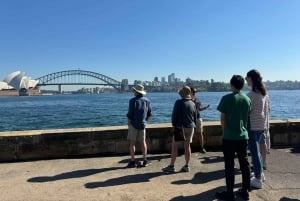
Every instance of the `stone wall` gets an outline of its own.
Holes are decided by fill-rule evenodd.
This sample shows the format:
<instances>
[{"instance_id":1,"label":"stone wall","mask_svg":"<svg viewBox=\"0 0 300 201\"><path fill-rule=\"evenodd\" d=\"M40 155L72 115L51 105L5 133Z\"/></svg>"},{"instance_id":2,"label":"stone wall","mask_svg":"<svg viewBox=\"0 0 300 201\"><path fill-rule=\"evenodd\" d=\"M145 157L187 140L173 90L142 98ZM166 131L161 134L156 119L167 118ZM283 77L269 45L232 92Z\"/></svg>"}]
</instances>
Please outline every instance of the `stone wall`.
<instances>
[{"instance_id":1,"label":"stone wall","mask_svg":"<svg viewBox=\"0 0 300 201\"><path fill-rule=\"evenodd\" d=\"M71 129L43 130L16 131L10 132L0 132L0 161L11 161L53 158L75 157L79 156L98 155L129 154L129 144L126 139L127 133L127 126L115 126L113 127L99 127L93 128ZM273 120L270 125L271 141L272 146L291 146L300 145L300 119L292 120ZM171 143L171 138L172 128L170 123L165 124L149 124L147 128L147 141L149 153L170 153ZM204 122L204 129L206 145L207 149L213 149L220 148L222 137L221 127L219 122ZM192 150L196 152L199 147L197 136L193 137Z\"/></svg>"}]
</instances>

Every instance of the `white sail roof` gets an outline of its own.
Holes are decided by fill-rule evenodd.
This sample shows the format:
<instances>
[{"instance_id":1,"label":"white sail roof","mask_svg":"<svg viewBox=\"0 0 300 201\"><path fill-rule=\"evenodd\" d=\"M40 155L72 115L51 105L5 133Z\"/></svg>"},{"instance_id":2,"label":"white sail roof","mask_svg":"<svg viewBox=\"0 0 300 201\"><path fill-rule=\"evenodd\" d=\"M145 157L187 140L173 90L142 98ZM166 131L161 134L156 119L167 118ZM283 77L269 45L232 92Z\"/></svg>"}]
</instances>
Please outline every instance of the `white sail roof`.
<instances>
[{"instance_id":1,"label":"white sail roof","mask_svg":"<svg viewBox=\"0 0 300 201\"><path fill-rule=\"evenodd\" d=\"M29 88L35 88L39 81L37 80L29 80L28 87Z\"/></svg>"},{"instance_id":2,"label":"white sail roof","mask_svg":"<svg viewBox=\"0 0 300 201\"><path fill-rule=\"evenodd\" d=\"M9 89L9 87L7 83L5 82L1 82L0 80L0 90L5 89Z\"/></svg>"},{"instance_id":3,"label":"white sail roof","mask_svg":"<svg viewBox=\"0 0 300 201\"><path fill-rule=\"evenodd\" d=\"M37 86L38 81L34 80L31 80L31 78L23 75L25 74L20 71L15 71L7 76L3 81L14 88L18 90L23 88L27 89L29 88L33 88Z\"/></svg>"},{"instance_id":4,"label":"white sail roof","mask_svg":"<svg viewBox=\"0 0 300 201\"><path fill-rule=\"evenodd\" d=\"M22 71L16 71L10 74L3 80L4 82L9 83L14 79L16 79L14 78L18 76L23 73L20 72Z\"/></svg>"}]
</instances>

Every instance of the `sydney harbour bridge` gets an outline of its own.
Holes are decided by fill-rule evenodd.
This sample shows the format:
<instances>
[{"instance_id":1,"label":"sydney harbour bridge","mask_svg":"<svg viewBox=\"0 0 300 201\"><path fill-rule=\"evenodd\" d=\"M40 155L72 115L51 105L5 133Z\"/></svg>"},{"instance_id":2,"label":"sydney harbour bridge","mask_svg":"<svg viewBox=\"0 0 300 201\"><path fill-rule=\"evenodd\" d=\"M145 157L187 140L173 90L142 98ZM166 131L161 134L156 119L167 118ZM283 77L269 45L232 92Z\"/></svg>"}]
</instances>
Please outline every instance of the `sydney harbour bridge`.
<instances>
[{"instance_id":1,"label":"sydney harbour bridge","mask_svg":"<svg viewBox=\"0 0 300 201\"><path fill-rule=\"evenodd\" d=\"M40 77L36 79L38 82L37 86L44 86L57 85L58 87L58 91L61 92L62 90L62 85L97 85L108 86L112 87L118 91L120 92L125 91L126 91L133 85L128 85L128 83L124 82L123 83L105 75L98 73L89 71L81 70L69 70L65 71L62 71L53 73Z\"/></svg>"}]
</instances>

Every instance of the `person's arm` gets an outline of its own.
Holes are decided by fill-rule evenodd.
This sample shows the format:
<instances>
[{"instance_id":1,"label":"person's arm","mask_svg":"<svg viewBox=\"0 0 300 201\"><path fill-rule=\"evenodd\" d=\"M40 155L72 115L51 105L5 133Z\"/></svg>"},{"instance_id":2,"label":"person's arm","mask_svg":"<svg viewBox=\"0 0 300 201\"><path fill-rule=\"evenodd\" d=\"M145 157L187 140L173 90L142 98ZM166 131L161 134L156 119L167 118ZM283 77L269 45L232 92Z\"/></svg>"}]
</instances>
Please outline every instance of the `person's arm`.
<instances>
[{"instance_id":1,"label":"person's arm","mask_svg":"<svg viewBox=\"0 0 300 201\"><path fill-rule=\"evenodd\" d=\"M270 111L269 98L267 95L267 99L265 105L266 103L264 110L264 111L266 118L266 126L265 124L266 130L269 130L269 126L270 128L269 123L269 117L270 113L269 115Z\"/></svg>"},{"instance_id":2,"label":"person's arm","mask_svg":"<svg viewBox=\"0 0 300 201\"><path fill-rule=\"evenodd\" d=\"M131 123L131 119L133 118L133 113L132 100L130 100L129 103L128 111L127 115L128 121L128 125L132 124Z\"/></svg>"},{"instance_id":3,"label":"person's arm","mask_svg":"<svg viewBox=\"0 0 300 201\"><path fill-rule=\"evenodd\" d=\"M202 108L200 107L199 106L199 111L202 111L207 109L211 106L208 104L207 106Z\"/></svg>"},{"instance_id":4,"label":"person's arm","mask_svg":"<svg viewBox=\"0 0 300 201\"><path fill-rule=\"evenodd\" d=\"M221 122L222 130L224 133L225 124L225 120L226 116L225 113L221 113Z\"/></svg>"},{"instance_id":5,"label":"person's arm","mask_svg":"<svg viewBox=\"0 0 300 201\"><path fill-rule=\"evenodd\" d=\"M152 115L152 109L150 101L148 103L148 107L147 114L146 121L148 121Z\"/></svg>"}]
</instances>

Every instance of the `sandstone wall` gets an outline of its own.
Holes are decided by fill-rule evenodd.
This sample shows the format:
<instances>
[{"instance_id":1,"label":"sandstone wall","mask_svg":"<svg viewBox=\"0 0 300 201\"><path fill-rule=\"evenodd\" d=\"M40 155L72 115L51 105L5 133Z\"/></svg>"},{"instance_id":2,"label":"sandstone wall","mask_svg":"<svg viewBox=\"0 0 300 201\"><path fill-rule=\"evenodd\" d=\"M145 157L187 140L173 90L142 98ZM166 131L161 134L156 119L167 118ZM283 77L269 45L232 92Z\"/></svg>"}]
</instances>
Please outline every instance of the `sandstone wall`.
<instances>
[{"instance_id":1,"label":"sandstone wall","mask_svg":"<svg viewBox=\"0 0 300 201\"><path fill-rule=\"evenodd\" d=\"M99 127L93 128L71 129L43 130L16 131L10 132L0 132L0 161L7 161L35 159L56 158L95 155L129 154L129 144L126 139L127 133L127 126L115 126L113 127ZM291 146L300 145L300 119L295 119L291 120L273 120L270 125L271 141L272 146ZM168 124L149 124L147 128L147 141L149 153L170 153L172 126ZM219 122L204 122L204 129L206 145L207 149L215 149L220 148L222 137L221 127ZM194 136L192 147L193 151L197 151L199 147L197 136Z\"/></svg>"}]
</instances>

